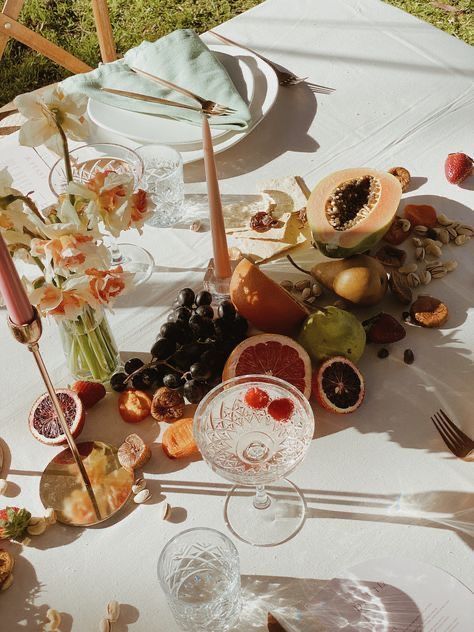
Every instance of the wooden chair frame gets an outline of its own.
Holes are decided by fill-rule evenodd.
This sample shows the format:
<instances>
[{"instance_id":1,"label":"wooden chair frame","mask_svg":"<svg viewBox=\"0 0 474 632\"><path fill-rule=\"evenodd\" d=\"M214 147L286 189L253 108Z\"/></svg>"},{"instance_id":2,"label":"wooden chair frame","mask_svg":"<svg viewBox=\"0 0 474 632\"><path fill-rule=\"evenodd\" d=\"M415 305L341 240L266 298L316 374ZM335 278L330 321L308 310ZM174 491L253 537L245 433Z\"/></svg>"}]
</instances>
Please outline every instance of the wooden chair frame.
<instances>
[{"instance_id":1,"label":"wooden chair frame","mask_svg":"<svg viewBox=\"0 0 474 632\"><path fill-rule=\"evenodd\" d=\"M9 38L13 38L45 56L75 74L87 72L93 69L82 61L62 48L54 44L32 30L24 26L17 21L25 0L5 0L3 8L0 14L0 60ZM103 62L109 62L117 59L115 45L106 0L91 0L101 54Z\"/></svg>"}]
</instances>

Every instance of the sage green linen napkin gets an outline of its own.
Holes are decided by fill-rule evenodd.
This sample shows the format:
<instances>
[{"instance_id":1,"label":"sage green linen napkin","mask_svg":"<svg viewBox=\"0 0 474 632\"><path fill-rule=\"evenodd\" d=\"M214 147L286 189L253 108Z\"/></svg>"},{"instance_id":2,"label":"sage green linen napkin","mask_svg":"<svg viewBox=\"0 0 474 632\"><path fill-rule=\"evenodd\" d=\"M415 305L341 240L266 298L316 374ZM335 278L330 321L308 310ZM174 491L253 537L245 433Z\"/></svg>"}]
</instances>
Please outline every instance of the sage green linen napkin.
<instances>
[{"instance_id":1,"label":"sage green linen napkin","mask_svg":"<svg viewBox=\"0 0 474 632\"><path fill-rule=\"evenodd\" d=\"M236 110L235 114L211 118L211 123L214 127L243 131L247 128L250 120L250 113L247 105L239 94L223 66L197 35L191 29L174 31L154 42L145 41L125 54L124 59L102 65L90 72L69 77L60 84L64 92L85 94L95 100L118 108L184 120L194 124L200 124L200 113L153 103L149 103L104 92L99 89L105 87L145 94L168 99L192 105L197 103L175 91L159 85L132 72L130 68L135 67L177 84L207 99L212 100Z\"/></svg>"}]
</instances>

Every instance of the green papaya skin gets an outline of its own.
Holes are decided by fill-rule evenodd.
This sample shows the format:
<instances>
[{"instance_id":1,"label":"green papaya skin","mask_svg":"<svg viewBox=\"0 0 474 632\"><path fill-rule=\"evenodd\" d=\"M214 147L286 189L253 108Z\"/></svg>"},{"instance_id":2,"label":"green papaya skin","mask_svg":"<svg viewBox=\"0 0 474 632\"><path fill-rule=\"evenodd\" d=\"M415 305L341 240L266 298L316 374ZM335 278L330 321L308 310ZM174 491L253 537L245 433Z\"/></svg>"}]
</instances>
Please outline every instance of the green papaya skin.
<instances>
[{"instance_id":1,"label":"green papaya skin","mask_svg":"<svg viewBox=\"0 0 474 632\"><path fill-rule=\"evenodd\" d=\"M323 255L329 258L346 258L354 255L361 254L373 248L384 236L390 227L392 220L389 223L378 231L371 234L357 244L350 248L343 248L335 244L329 244L318 241L317 234L313 231L313 237L316 245Z\"/></svg>"}]
</instances>

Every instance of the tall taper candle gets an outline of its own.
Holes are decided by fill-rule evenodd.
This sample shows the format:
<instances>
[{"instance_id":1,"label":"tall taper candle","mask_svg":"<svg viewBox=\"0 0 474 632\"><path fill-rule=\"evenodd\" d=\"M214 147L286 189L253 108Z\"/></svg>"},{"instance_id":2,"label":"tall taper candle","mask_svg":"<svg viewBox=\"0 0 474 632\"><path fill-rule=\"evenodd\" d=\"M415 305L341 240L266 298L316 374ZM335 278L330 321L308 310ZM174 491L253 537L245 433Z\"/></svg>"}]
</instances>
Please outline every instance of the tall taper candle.
<instances>
[{"instance_id":1,"label":"tall taper candle","mask_svg":"<svg viewBox=\"0 0 474 632\"><path fill-rule=\"evenodd\" d=\"M0 292L2 295L11 320L15 325L24 325L32 322L34 317L34 312L9 252L3 237L0 234Z\"/></svg>"},{"instance_id":2,"label":"tall taper candle","mask_svg":"<svg viewBox=\"0 0 474 632\"><path fill-rule=\"evenodd\" d=\"M211 233L213 246L214 272L217 278L225 279L231 276L231 271L222 207L214 155L211 133L207 116L203 113L202 118L202 128L205 170L206 175L210 216Z\"/></svg>"}]
</instances>

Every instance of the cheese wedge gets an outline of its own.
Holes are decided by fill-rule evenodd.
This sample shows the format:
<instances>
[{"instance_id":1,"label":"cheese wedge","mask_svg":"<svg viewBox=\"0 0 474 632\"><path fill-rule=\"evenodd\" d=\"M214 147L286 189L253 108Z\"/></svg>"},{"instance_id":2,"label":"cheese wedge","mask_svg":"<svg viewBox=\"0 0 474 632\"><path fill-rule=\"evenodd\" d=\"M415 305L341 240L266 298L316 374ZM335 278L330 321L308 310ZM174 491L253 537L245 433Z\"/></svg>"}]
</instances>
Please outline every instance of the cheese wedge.
<instances>
[{"instance_id":1,"label":"cheese wedge","mask_svg":"<svg viewBox=\"0 0 474 632\"><path fill-rule=\"evenodd\" d=\"M270 197L276 206L277 213L293 212L297 212L305 208L310 192L308 188L301 177L297 176L289 176L281 178L269 180L261 183L258 187L259 192ZM274 211L273 215L277 217Z\"/></svg>"}]
</instances>

